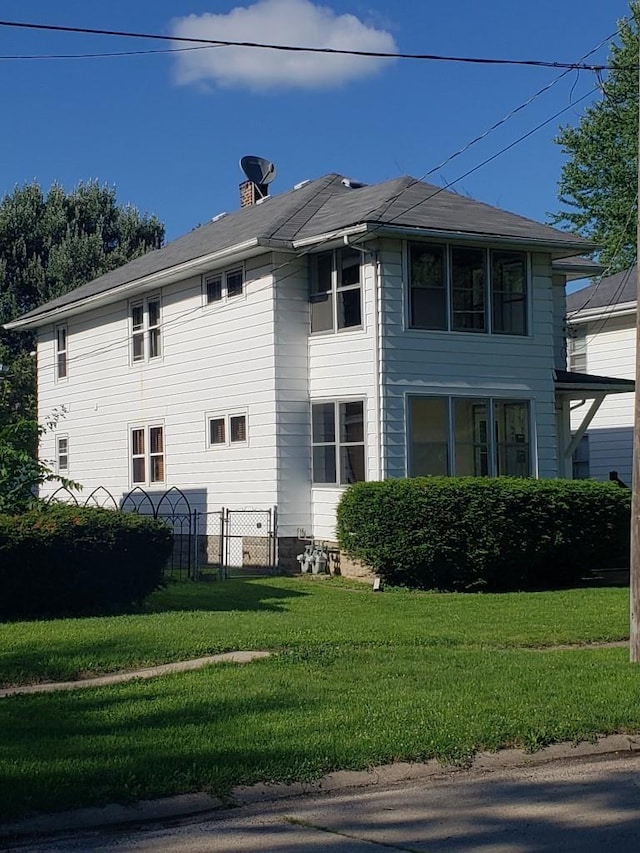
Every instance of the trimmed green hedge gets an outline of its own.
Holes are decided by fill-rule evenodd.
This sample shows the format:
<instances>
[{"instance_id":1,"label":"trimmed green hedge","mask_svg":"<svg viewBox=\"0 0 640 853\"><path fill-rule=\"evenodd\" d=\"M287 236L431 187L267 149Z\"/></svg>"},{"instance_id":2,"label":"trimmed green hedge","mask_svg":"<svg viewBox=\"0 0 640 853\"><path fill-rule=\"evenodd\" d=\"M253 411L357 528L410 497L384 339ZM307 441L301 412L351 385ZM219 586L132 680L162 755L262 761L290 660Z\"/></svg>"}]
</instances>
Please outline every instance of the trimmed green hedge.
<instances>
[{"instance_id":1,"label":"trimmed green hedge","mask_svg":"<svg viewBox=\"0 0 640 853\"><path fill-rule=\"evenodd\" d=\"M589 569L628 567L631 492L614 484L591 481L545 480L505 478L466 478L430 477L355 484L345 491L338 506L337 529L339 544L344 551L368 564L389 583L422 589L499 591L561 588L577 584Z\"/></svg>"},{"instance_id":2,"label":"trimmed green hedge","mask_svg":"<svg viewBox=\"0 0 640 853\"><path fill-rule=\"evenodd\" d=\"M163 584L163 571L172 549L172 534L165 524L147 517L104 509L52 504L15 516L0 516L0 618L14 618L112 612L138 604L148 595Z\"/></svg>"}]
</instances>

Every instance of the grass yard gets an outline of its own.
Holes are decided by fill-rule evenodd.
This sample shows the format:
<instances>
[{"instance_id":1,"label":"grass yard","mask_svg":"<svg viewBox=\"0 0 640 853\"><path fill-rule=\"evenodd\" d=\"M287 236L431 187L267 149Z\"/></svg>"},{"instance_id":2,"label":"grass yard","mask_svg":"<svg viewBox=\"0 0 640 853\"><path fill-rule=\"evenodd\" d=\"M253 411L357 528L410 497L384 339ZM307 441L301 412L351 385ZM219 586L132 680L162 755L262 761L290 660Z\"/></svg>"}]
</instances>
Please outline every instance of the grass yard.
<instances>
[{"instance_id":1,"label":"grass yard","mask_svg":"<svg viewBox=\"0 0 640 853\"><path fill-rule=\"evenodd\" d=\"M74 677L240 649L273 649L274 657L242 666L227 665L107 688L0 700L0 813L5 820L29 813L198 790L223 794L236 785L254 782L311 779L337 768L363 768L397 759L464 761L477 750L519 745L532 749L556 740L578 740L616 731L640 730L640 670L629 665L627 648L547 648L557 644L599 643L628 637L628 590L608 588L507 595L443 595L392 590L379 594L345 581L302 578L173 585L154 596L146 614L0 625L0 680L4 685Z\"/></svg>"}]
</instances>

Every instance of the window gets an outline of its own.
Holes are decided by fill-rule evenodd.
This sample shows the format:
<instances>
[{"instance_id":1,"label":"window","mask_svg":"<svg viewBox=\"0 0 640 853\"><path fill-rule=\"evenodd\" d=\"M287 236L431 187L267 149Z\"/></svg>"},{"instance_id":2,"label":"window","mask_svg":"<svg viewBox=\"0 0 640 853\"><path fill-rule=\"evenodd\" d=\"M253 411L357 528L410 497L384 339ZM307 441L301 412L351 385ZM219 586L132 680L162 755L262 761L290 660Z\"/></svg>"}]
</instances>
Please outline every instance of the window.
<instances>
[{"instance_id":1,"label":"window","mask_svg":"<svg viewBox=\"0 0 640 853\"><path fill-rule=\"evenodd\" d=\"M511 476L526 477L531 474L530 443L530 407L527 401L478 398L425 397L409 398L409 476L447 475L464 476Z\"/></svg>"},{"instance_id":2,"label":"window","mask_svg":"<svg viewBox=\"0 0 640 853\"><path fill-rule=\"evenodd\" d=\"M208 428L208 441L210 447L215 447L239 445L246 445L248 440L247 431L247 413L236 413L231 414L207 416Z\"/></svg>"},{"instance_id":3,"label":"window","mask_svg":"<svg viewBox=\"0 0 640 853\"><path fill-rule=\"evenodd\" d=\"M352 248L344 248L318 254L311 257L311 290L310 294L311 312L311 332L314 333L358 328L362 326L360 252Z\"/></svg>"},{"instance_id":4,"label":"window","mask_svg":"<svg viewBox=\"0 0 640 853\"><path fill-rule=\"evenodd\" d=\"M590 475L590 463L589 440L589 434L585 433L582 437L575 450L572 457L572 473L573 479L589 479Z\"/></svg>"},{"instance_id":5,"label":"window","mask_svg":"<svg viewBox=\"0 0 640 853\"><path fill-rule=\"evenodd\" d=\"M225 417L220 418L214 418L209 420L209 436L210 444L214 445L217 444L226 444L226 440Z\"/></svg>"},{"instance_id":6,"label":"window","mask_svg":"<svg viewBox=\"0 0 640 853\"><path fill-rule=\"evenodd\" d=\"M161 305L159 296L153 296L131 304L130 308L131 330L131 356L133 362L142 362L161 357Z\"/></svg>"},{"instance_id":7,"label":"window","mask_svg":"<svg viewBox=\"0 0 640 853\"><path fill-rule=\"evenodd\" d=\"M145 427L136 427L131 430L131 479L133 484L152 484L165 482L165 463L164 430L162 426L156 425Z\"/></svg>"},{"instance_id":8,"label":"window","mask_svg":"<svg viewBox=\"0 0 640 853\"><path fill-rule=\"evenodd\" d=\"M312 478L314 484L337 484L344 485L365 480L364 407L363 401L317 403L312 405Z\"/></svg>"},{"instance_id":9,"label":"window","mask_svg":"<svg viewBox=\"0 0 640 853\"><path fill-rule=\"evenodd\" d=\"M479 248L439 245L424 243L410 243L408 249L409 297L409 326L418 329L520 335L527 335L527 256L525 252L489 250Z\"/></svg>"},{"instance_id":10,"label":"window","mask_svg":"<svg viewBox=\"0 0 640 853\"><path fill-rule=\"evenodd\" d=\"M205 304L208 305L242 295L244 290L244 273L242 268L238 268L229 271L216 273L204 277L204 290Z\"/></svg>"},{"instance_id":11,"label":"window","mask_svg":"<svg viewBox=\"0 0 640 853\"><path fill-rule=\"evenodd\" d=\"M67 377L68 354L67 333L67 325L58 325L55 330L56 356L55 365L56 375L56 379L63 379Z\"/></svg>"},{"instance_id":12,"label":"window","mask_svg":"<svg viewBox=\"0 0 640 853\"><path fill-rule=\"evenodd\" d=\"M246 434L246 415L238 415L236 416L230 416L230 428L229 430L231 443L241 443L246 442L247 437Z\"/></svg>"},{"instance_id":13,"label":"window","mask_svg":"<svg viewBox=\"0 0 640 853\"><path fill-rule=\"evenodd\" d=\"M568 371L587 373L587 324L581 324L579 325L570 325L568 328Z\"/></svg>"},{"instance_id":14,"label":"window","mask_svg":"<svg viewBox=\"0 0 640 853\"><path fill-rule=\"evenodd\" d=\"M56 464L58 473L67 473L69 469L69 450L68 437L66 436L60 435L56 437Z\"/></svg>"}]
</instances>

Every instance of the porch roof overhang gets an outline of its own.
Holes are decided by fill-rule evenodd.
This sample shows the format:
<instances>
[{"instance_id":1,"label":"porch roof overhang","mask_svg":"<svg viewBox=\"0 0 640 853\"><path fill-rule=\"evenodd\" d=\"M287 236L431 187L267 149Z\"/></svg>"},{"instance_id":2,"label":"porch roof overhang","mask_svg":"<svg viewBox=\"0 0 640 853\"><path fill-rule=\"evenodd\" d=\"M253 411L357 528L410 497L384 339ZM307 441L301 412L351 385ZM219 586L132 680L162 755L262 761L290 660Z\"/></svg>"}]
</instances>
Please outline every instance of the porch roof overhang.
<instances>
[{"instance_id":1,"label":"porch roof overhang","mask_svg":"<svg viewBox=\"0 0 640 853\"><path fill-rule=\"evenodd\" d=\"M590 404L585 411L580 424L573 434L563 453L565 459L570 459L607 395L618 393L633 393L635 389L635 382L631 380L558 370L555 370L555 386L556 396L561 403L568 404L572 399L584 403L589 400ZM581 406L572 407L572 411Z\"/></svg>"},{"instance_id":2,"label":"porch roof overhang","mask_svg":"<svg viewBox=\"0 0 640 853\"><path fill-rule=\"evenodd\" d=\"M555 390L557 395L569 400L585 400L618 393L634 393L636 383L632 380L559 370L555 370Z\"/></svg>"}]
</instances>

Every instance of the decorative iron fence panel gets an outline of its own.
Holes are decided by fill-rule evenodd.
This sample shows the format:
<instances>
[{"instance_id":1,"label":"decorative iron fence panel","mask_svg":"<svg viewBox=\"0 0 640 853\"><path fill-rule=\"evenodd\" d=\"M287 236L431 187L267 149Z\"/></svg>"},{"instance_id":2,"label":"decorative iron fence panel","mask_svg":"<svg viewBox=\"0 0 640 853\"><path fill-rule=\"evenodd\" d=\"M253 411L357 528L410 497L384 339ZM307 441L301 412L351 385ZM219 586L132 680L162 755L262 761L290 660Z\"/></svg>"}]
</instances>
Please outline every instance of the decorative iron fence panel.
<instances>
[{"instance_id":1,"label":"decorative iron fence panel","mask_svg":"<svg viewBox=\"0 0 640 853\"><path fill-rule=\"evenodd\" d=\"M166 572L173 576L201 579L213 571L219 578L256 576L275 573L277 563L277 509L222 509L210 512L193 511L184 492L174 487L164 492L150 493L140 487L135 487L118 501L104 486L94 489L84 501L80 502L75 494L62 486L47 498L47 502L58 501L83 506L94 506L139 514L163 520L173 531L173 548Z\"/></svg>"}]
</instances>

